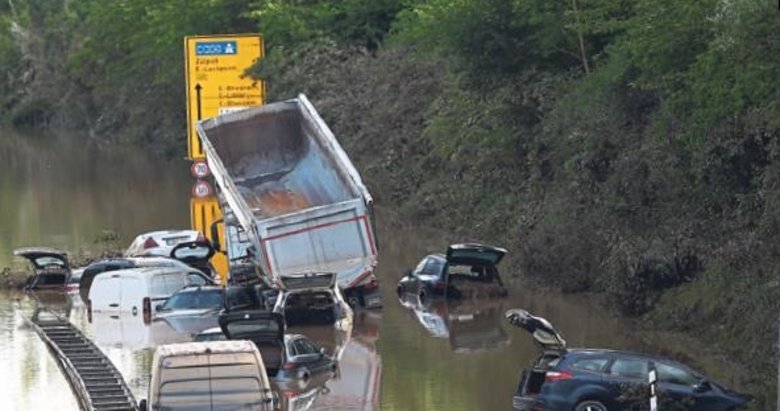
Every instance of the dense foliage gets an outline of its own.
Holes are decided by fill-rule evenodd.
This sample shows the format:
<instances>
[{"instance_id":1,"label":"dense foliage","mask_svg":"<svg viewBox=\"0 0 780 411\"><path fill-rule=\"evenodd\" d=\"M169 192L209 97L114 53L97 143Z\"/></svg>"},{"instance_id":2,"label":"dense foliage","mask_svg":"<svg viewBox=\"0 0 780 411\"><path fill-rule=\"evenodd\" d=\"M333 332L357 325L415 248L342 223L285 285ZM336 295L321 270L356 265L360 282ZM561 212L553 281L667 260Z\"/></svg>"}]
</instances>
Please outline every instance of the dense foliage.
<instances>
[{"instance_id":1,"label":"dense foliage","mask_svg":"<svg viewBox=\"0 0 780 411\"><path fill-rule=\"evenodd\" d=\"M268 41L269 57L253 73L267 78L273 98L289 97L303 90L310 94L347 145L381 202L396 206L407 220L449 228L467 239L479 238L509 246L522 276L571 291L603 292L624 313L649 319L661 328L686 331L724 342L720 349L765 371L745 376L743 383L756 393L770 392L773 357L766 348L775 331L780 259L773 242L780 226L780 172L777 143L780 125L780 17L775 0L264 0L118 1L14 0L0 5L0 65L5 75L0 86L3 118L18 125L67 125L89 130L96 138L147 142L174 152L183 148L182 35L261 30Z\"/></svg>"}]
</instances>

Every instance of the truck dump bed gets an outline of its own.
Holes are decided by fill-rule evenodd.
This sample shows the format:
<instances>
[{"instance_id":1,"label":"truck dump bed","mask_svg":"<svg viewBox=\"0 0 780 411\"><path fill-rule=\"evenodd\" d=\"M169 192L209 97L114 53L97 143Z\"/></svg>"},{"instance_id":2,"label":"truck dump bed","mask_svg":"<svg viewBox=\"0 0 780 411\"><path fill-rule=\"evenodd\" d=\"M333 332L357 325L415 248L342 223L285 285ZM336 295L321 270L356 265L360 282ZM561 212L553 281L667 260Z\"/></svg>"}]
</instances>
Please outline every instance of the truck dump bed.
<instances>
[{"instance_id":1,"label":"truck dump bed","mask_svg":"<svg viewBox=\"0 0 780 411\"><path fill-rule=\"evenodd\" d=\"M341 287L350 287L359 283L371 272L376 258L376 248L371 220L372 199L356 170L330 130L303 94L296 99L230 113L200 122L197 127L212 172L223 197L258 253L256 257L264 271L274 279L281 275L317 271L336 271Z\"/></svg>"}]
</instances>

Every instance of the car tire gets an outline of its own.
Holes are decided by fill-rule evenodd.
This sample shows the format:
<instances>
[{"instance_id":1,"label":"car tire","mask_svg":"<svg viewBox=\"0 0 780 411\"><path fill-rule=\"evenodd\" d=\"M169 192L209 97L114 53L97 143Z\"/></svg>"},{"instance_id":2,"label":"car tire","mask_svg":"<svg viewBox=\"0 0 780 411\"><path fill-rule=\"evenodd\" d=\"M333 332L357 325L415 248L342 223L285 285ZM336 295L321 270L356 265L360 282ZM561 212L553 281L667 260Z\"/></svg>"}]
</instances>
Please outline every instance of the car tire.
<instances>
[{"instance_id":1,"label":"car tire","mask_svg":"<svg viewBox=\"0 0 780 411\"><path fill-rule=\"evenodd\" d=\"M602 402L595 400L586 400L582 401L575 406L574 411L609 411L608 407L605 406Z\"/></svg>"}]
</instances>

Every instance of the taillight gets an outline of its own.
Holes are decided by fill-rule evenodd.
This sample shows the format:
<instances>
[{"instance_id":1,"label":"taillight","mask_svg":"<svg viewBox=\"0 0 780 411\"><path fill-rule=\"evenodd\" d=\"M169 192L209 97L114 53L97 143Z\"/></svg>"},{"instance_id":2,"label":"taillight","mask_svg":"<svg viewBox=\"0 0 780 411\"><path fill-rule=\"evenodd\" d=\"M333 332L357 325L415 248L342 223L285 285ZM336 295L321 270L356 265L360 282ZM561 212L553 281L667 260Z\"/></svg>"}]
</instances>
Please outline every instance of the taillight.
<instances>
[{"instance_id":1,"label":"taillight","mask_svg":"<svg viewBox=\"0 0 780 411\"><path fill-rule=\"evenodd\" d=\"M289 361L284 363L283 368L284 369L288 371L294 370L297 366L297 363L293 361Z\"/></svg>"},{"instance_id":2,"label":"taillight","mask_svg":"<svg viewBox=\"0 0 780 411\"><path fill-rule=\"evenodd\" d=\"M205 241L207 240L205 236L201 233L199 232L197 237L196 240L197 241Z\"/></svg>"},{"instance_id":3,"label":"taillight","mask_svg":"<svg viewBox=\"0 0 780 411\"><path fill-rule=\"evenodd\" d=\"M567 372L553 371L547 371L545 375L545 382L554 382L566 380L573 378L573 374Z\"/></svg>"},{"instance_id":4,"label":"taillight","mask_svg":"<svg viewBox=\"0 0 780 411\"><path fill-rule=\"evenodd\" d=\"M150 324L151 322L151 301L150 297L144 297L143 300L142 304L143 310L143 319L145 324Z\"/></svg>"},{"instance_id":5,"label":"taillight","mask_svg":"<svg viewBox=\"0 0 780 411\"><path fill-rule=\"evenodd\" d=\"M143 244L143 248L145 249L154 248L158 247L159 245L152 237L148 237Z\"/></svg>"},{"instance_id":6,"label":"taillight","mask_svg":"<svg viewBox=\"0 0 780 411\"><path fill-rule=\"evenodd\" d=\"M442 293L445 289L445 283L442 281L438 281L434 283L432 287L434 291L442 291Z\"/></svg>"}]
</instances>

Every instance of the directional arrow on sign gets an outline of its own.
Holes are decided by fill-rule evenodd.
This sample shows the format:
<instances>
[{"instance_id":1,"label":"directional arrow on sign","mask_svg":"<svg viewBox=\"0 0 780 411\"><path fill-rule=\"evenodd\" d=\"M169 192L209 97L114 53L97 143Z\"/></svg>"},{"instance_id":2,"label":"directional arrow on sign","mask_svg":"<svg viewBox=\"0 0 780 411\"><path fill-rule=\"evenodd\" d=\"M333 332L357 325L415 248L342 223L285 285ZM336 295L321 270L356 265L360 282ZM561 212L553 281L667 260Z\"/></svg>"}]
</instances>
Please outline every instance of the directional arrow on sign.
<instances>
[{"instance_id":1,"label":"directional arrow on sign","mask_svg":"<svg viewBox=\"0 0 780 411\"><path fill-rule=\"evenodd\" d=\"M195 87L196 93L197 115L197 119L200 120L202 119L202 112L201 93L202 87L198 82Z\"/></svg>"}]
</instances>

